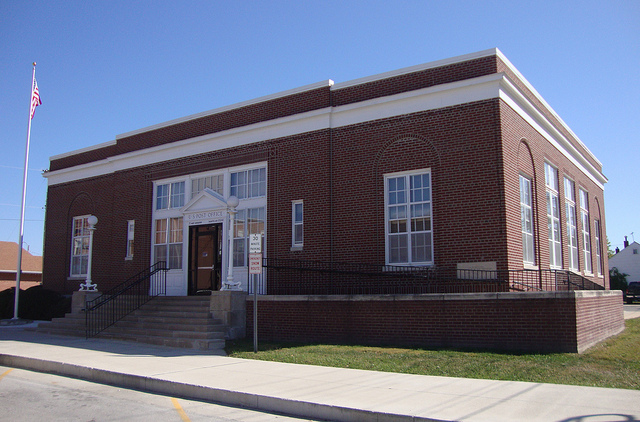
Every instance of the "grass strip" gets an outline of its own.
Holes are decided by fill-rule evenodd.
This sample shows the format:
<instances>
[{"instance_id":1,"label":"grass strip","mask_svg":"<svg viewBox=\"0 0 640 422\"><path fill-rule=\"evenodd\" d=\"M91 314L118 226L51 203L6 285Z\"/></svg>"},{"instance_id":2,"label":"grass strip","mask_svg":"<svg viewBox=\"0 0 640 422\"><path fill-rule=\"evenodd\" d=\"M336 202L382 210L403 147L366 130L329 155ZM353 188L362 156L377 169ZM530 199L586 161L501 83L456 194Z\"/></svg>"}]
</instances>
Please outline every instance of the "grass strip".
<instances>
[{"instance_id":1,"label":"grass strip","mask_svg":"<svg viewBox=\"0 0 640 422\"><path fill-rule=\"evenodd\" d=\"M300 344L260 342L258 354L253 352L253 343L250 338L226 343L228 356L240 358L334 367L425 375L532 382L630 389L640 389L640 319L626 320L626 328L624 332L593 347L582 354L564 353L535 354L502 353L482 351L405 348L344 345Z\"/></svg>"}]
</instances>

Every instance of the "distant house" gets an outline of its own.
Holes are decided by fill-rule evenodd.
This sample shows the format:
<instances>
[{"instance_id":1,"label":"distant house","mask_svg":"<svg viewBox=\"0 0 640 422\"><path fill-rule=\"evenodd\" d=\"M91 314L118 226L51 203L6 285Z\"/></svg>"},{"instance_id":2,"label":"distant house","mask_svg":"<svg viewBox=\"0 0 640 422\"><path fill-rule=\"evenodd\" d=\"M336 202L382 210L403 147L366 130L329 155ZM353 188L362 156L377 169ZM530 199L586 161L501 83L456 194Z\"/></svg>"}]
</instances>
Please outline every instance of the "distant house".
<instances>
[{"instance_id":1,"label":"distant house","mask_svg":"<svg viewBox=\"0 0 640 422\"><path fill-rule=\"evenodd\" d=\"M18 246L16 242L0 241L0 291L13 287L15 287L17 266ZM22 252L21 279L21 289L26 289L41 284L42 278L42 257L33 255L28 251L23 248Z\"/></svg>"},{"instance_id":2,"label":"distant house","mask_svg":"<svg viewBox=\"0 0 640 422\"><path fill-rule=\"evenodd\" d=\"M640 281L640 244L634 241L630 244L625 239L625 248L614 255L613 257L609 258L609 269L617 268L619 272L628 274L627 281L629 282L636 281Z\"/></svg>"}]
</instances>

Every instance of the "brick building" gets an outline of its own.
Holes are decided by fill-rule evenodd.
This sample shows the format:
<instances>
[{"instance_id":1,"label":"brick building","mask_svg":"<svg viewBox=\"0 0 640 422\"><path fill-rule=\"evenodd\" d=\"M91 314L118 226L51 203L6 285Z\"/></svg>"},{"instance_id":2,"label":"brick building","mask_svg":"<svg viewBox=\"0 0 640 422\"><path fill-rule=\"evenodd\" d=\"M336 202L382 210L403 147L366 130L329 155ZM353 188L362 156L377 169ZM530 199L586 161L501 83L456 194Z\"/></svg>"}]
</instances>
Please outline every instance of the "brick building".
<instances>
[{"instance_id":1,"label":"brick building","mask_svg":"<svg viewBox=\"0 0 640 422\"><path fill-rule=\"evenodd\" d=\"M341 83L322 82L118 135L114 141L52 157L49 170L43 278L45 287L65 293L76 291L86 275L88 246L87 216L96 215L92 278L101 290L114 286L159 260L167 260L170 269L167 276L168 295L190 295L220 288L227 279L232 242L233 280L247 290L248 235L262 233L265 256L305 260L492 270L566 269L608 288L603 189L606 179L598 160L497 48L484 51ZM231 231L227 201L232 195L240 199Z\"/></svg>"}]
</instances>

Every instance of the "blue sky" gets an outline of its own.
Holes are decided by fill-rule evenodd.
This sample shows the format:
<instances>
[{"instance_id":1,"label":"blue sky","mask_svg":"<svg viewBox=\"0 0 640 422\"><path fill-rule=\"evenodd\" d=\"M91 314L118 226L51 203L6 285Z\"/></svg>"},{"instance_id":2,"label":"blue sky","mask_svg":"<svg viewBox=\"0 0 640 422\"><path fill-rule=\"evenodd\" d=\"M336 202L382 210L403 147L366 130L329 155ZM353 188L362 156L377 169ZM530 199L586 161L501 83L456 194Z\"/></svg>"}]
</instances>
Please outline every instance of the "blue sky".
<instances>
[{"instance_id":1,"label":"blue sky","mask_svg":"<svg viewBox=\"0 0 640 422\"><path fill-rule=\"evenodd\" d=\"M499 48L603 164L603 171L610 181L605 187L606 227L612 247L622 247L623 236L640 241L640 184L636 179L640 155L640 1L348 1L65 1L61 2L0 0L0 240L18 241L23 168L27 128L32 62L37 61L37 78L43 103L37 110L32 125L24 241L33 253L41 255L47 186L40 171L49 167L50 156L114 140L116 135L158 123L329 79L340 82L495 47Z\"/></svg>"}]
</instances>

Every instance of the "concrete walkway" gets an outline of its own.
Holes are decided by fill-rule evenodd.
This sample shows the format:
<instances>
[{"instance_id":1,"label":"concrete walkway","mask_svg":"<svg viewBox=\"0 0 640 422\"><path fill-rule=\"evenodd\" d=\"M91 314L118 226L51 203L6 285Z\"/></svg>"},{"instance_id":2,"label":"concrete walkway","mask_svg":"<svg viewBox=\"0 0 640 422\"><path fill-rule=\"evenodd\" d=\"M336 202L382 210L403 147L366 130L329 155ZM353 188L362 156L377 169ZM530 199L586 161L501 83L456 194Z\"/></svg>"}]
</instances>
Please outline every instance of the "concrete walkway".
<instances>
[{"instance_id":1,"label":"concrete walkway","mask_svg":"<svg viewBox=\"0 0 640 422\"><path fill-rule=\"evenodd\" d=\"M281 413L317 420L348 421L554 421L572 422L640 421L640 391L532 383L423 376L248 360L206 354L202 352L125 342L46 335L24 330L24 326L10 327L0 325L0 365L80 378L85 380L190 399L194 399Z\"/></svg>"}]
</instances>

